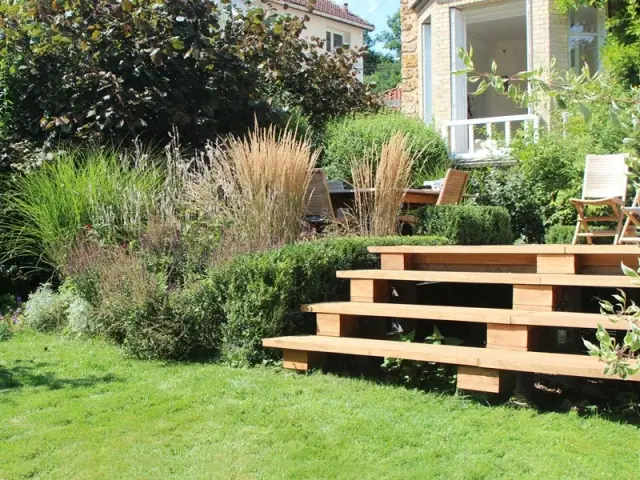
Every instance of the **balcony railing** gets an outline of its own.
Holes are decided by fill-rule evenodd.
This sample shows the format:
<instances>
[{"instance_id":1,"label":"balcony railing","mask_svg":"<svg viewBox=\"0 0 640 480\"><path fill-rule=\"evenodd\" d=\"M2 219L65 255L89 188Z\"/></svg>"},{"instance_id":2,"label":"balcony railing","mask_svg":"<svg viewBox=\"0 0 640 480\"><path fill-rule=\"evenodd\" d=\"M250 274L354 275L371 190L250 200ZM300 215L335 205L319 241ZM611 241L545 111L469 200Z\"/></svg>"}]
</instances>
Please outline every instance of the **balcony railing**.
<instances>
[{"instance_id":1,"label":"balcony railing","mask_svg":"<svg viewBox=\"0 0 640 480\"><path fill-rule=\"evenodd\" d=\"M448 121L442 122L441 133L448 145L450 153L456 158L466 160L483 159L491 157L509 157L512 134L520 125L526 131L533 128L533 140L537 143L539 127L539 116L532 114L517 115ZM476 140L479 140L480 145L476 145ZM484 139L482 129L484 125Z\"/></svg>"}]
</instances>

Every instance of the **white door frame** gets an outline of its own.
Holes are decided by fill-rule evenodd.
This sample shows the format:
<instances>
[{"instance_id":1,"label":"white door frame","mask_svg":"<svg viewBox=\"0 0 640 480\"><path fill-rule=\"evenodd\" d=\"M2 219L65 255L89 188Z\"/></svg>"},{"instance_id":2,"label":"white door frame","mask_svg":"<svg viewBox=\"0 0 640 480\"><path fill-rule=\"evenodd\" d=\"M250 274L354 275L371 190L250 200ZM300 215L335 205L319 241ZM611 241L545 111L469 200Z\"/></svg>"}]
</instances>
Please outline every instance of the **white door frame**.
<instances>
[{"instance_id":1,"label":"white door frame","mask_svg":"<svg viewBox=\"0 0 640 480\"><path fill-rule=\"evenodd\" d=\"M433 122L433 95L432 72L432 25L426 23L422 25L423 47L423 119L425 123L430 124Z\"/></svg>"},{"instance_id":2,"label":"white door frame","mask_svg":"<svg viewBox=\"0 0 640 480\"><path fill-rule=\"evenodd\" d=\"M468 116L467 85L467 75L454 75L453 72L465 69L464 61L458 56L458 50L460 47L467 49L466 25L463 11L454 7L450 7L451 59L451 120L466 120ZM468 140L468 130L466 126L451 127L450 134L450 147L453 153L466 153L469 149Z\"/></svg>"}]
</instances>

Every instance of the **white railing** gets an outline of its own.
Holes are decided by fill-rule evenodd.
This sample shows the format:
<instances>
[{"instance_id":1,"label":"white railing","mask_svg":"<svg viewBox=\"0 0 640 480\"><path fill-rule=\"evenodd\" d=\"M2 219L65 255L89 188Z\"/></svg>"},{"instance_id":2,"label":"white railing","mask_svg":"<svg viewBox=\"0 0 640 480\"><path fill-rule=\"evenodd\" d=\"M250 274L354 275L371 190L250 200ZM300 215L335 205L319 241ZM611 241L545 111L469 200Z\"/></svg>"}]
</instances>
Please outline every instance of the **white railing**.
<instances>
[{"instance_id":1,"label":"white railing","mask_svg":"<svg viewBox=\"0 0 640 480\"><path fill-rule=\"evenodd\" d=\"M521 122L526 132L532 127L533 129L533 139L536 143L538 139L539 123L539 116L532 114L516 115L460 120L446 121L442 122L441 131L442 136L448 143L450 152L454 154L474 154L476 150L475 145L475 129L480 125L485 125L486 136L485 140L492 141L495 129L493 127L503 123L504 145L504 149L509 149L512 133L512 122Z\"/></svg>"}]
</instances>

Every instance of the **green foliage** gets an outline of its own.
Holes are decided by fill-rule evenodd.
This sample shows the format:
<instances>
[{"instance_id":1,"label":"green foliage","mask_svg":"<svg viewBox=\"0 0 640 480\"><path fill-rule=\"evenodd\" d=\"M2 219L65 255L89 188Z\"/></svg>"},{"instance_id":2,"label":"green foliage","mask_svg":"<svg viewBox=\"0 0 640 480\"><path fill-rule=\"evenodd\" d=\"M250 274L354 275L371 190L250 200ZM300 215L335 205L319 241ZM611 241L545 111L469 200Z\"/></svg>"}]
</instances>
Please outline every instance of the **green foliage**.
<instances>
[{"instance_id":1,"label":"green foliage","mask_svg":"<svg viewBox=\"0 0 640 480\"><path fill-rule=\"evenodd\" d=\"M113 243L121 243L139 238L150 209L156 202L162 187L163 177L162 171L150 161L136 160L126 153L118 154L115 150L94 148L86 150L74 149L57 155L54 160L31 172L15 174L6 186L2 226L3 236L0 240L0 248L7 259L21 258L31 262L31 268L46 266L56 269L61 267L81 232L98 240Z\"/></svg>"},{"instance_id":2,"label":"green foliage","mask_svg":"<svg viewBox=\"0 0 640 480\"><path fill-rule=\"evenodd\" d=\"M373 91L377 93L382 93L394 88L400 84L401 80L401 66L399 62L386 59L384 59L377 64L375 69L369 74L364 77L365 84L374 84Z\"/></svg>"},{"instance_id":3,"label":"green foliage","mask_svg":"<svg viewBox=\"0 0 640 480\"><path fill-rule=\"evenodd\" d=\"M68 290L63 290L59 293L55 292L50 284L44 284L29 296L22 318L25 327L34 329L43 332L56 330L66 324L66 311L68 307L70 298Z\"/></svg>"},{"instance_id":4,"label":"green foliage","mask_svg":"<svg viewBox=\"0 0 640 480\"><path fill-rule=\"evenodd\" d=\"M573 238L575 231L575 226L563 225L552 225L547 231L545 235L545 244L572 244Z\"/></svg>"},{"instance_id":5,"label":"green foliage","mask_svg":"<svg viewBox=\"0 0 640 480\"><path fill-rule=\"evenodd\" d=\"M423 207L417 213L416 233L422 235L433 235L446 238L449 243L464 245L501 245L513 243L513 235L508 211L504 207L472 205L444 205Z\"/></svg>"},{"instance_id":6,"label":"green foliage","mask_svg":"<svg viewBox=\"0 0 640 480\"><path fill-rule=\"evenodd\" d=\"M456 382L455 367L448 365L437 364L429 362L413 361L395 358L385 358L381 366L382 370L388 374L389 378L393 379L400 384L410 388L416 388L433 390L454 391L456 387ZM460 339L452 337L445 337L435 325L433 333L425 338L425 343L437 345L459 345L462 343ZM406 334L400 333L397 335L399 341L408 342L414 342L416 333L415 330Z\"/></svg>"},{"instance_id":7,"label":"green foliage","mask_svg":"<svg viewBox=\"0 0 640 480\"><path fill-rule=\"evenodd\" d=\"M278 250L241 256L224 265L213 269L208 278L214 290L219 309L209 313L209 318L216 318L219 314L222 325L221 353L223 359L234 364L249 364L256 363L279 353L263 351L261 341L264 337L313 333L313 319L300 312L300 305L305 303L345 299L348 293L345 283L336 279L335 272L339 270L376 267L379 260L365 249L371 245L400 244L433 245L443 244L444 240L434 237L412 237L350 238L346 237L291 245Z\"/></svg>"},{"instance_id":8,"label":"green foliage","mask_svg":"<svg viewBox=\"0 0 640 480\"><path fill-rule=\"evenodd\" d=\"M397 12L387 18L387 29L379 33L376 37L376 41L384 43L384 48L390 50L394 53L395 57L399 59L401 55L401 49L402 45L401 36L401 20L400 9Z\"/></svg>"},{"instance_id":9,"label":"green foliage","mask_svg":"<svg viewBox=\"0 0 640 480\"><path fill-rule=\"evenodd\" d=\"M186 145L199 146L217 134L245 132L256 116L262 121L278 121L279 105L299 107L319 125L329 117L355 110L375 108L375 96L351 74L362 53L342 47L332 54L323 53L316 40L306 41L300 34L305 27L302 19L294 15L280 15L260 6L234 10L229 2L168 0L162 1L69 0L62 3L43 0L27 0L17 5L0 3L0 28L3 38L0 53L10 63L4 80L7 87L5 99L19 99L20 107L11 110L11 131L13 140L55 143L62 139L110 139L118 142L135 138L153 142L165 142L174 125Z\"/></svg>"},{"instance_id":10,"label":"green foliage","mask_svg":"<svg viewBox=\"0 0 640 480\"><path fill-rule=\"evenodd\" d=\"M395 113L382 113L374 115L347 116L333 120L326 127L324 139L324 156L322 162L327 174L328 178L351 181L351 163L354 158L360 159L380 149L396 132L404 132L411 142L411 152L417 157L413 170L413 183L420 184L424 180L442 177L450 165L446 145L437 133L418 119Z\"/></svg>"},{"instance_id":11,"label":"green foliage","mask_svg":"<svg viewBox=\"0 0 640 480\"><path fill-rule=\"evenodd\" d=\"M544 236L544 228L542 220L540 207L533 194L533 186L518 169L501 169L495 168L490 170L474 172L470 182L472 192L477 194L476 203L481 205L500 206L507 209L513 230L519 240L529 243L542 243Z\"/></svg>"},{"instance_id":12,"label":"green foliage","mask_svg":"<svg viewBox=\"0 0 640 480\"><path fill-rule=\"evenodd\" d=\"M628 329L622 341L609 334L603 326L599 325L596 333L597 345L583 339L590 355L598 357L606 363L605 373L625 378L640 371L640 309L634 301L629 301L624 292L620 290L619 294L613 295L616 304L605 300L600 302L602 313L610 318L614 322L622 321L628 323ZM640 277L639 272L622 264L622 271L636 283Z\"/></svg>"}]
</instances>

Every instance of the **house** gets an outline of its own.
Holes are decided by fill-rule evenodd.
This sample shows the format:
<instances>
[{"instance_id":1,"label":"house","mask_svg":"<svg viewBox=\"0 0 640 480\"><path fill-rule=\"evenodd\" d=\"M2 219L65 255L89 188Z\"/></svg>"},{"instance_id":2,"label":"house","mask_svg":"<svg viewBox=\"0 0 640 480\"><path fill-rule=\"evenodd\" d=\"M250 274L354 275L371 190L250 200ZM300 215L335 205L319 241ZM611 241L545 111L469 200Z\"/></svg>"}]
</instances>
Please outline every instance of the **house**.
<instances>
[{"instance_id":1,"label":"house","mask_svg":"<svg viewBox=\"0 0 640 480\"><path fill-rule=\"evenodd\" d=\"M490 90L479 96L469 95L477 86L468 82L466 76L451 73L465 68L457 54L458 48L473 46L473 60L477 71L490 71L493 59L498 64L498 73L506 78L521 71L550 66L555 57L556 68L581 70L586 62L593 73L599 69L599 50L605 35L605 14L595 8L583 7L563 15L558 12L552 0L401 0L403 89L402 109L405 113L418 116L441 130L453 156L461 162L477 163L498 158L508 159L510 139L517 128L532 128L536 133L540 123L549 121L550 104L542 105L534 112L517 106L508 98Z\"/></svg>"},{"instance_id":2,"label":"house","mask_svg":"<svg viewBox=\"0 0 640 480\"><path fill-rule=\"evenodd\" d=\"M356 15L349 10L348 3L339 4L329 0L316 0L315 4L311 10L309 0L270 0L266 2L276 11L289 14L297 15L301 17L308 16L309 20L306 24L306 29L303 33L304 38L310 39L314 37L325 39L324 49L329 52L342 45L347 44L351 47L356 48L364 45L364 33L374 31L374 26L364 19ZM363 61L361 58L355 68L359 79L363 80ZM254 0L254 4L260 3Z\"/></svg>"}]
</instances>

